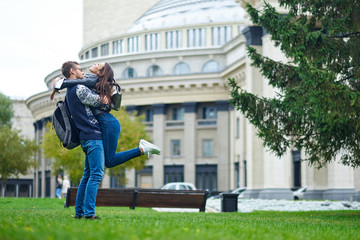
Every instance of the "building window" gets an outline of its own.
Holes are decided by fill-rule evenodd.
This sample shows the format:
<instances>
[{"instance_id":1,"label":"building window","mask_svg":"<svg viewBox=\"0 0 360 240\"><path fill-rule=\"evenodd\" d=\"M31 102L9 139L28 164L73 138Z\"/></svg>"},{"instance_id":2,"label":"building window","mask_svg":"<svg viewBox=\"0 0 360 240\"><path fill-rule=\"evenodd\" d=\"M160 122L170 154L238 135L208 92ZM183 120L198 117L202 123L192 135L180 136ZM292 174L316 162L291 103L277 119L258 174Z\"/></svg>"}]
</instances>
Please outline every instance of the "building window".
<instances>
[{"instance_id":1,"label":"building window","mask_svg":"<svg viewBox=\"0 0 360 240\"><path fill-rule=\"evenodd\" d=\"M153 111L152 109L149 109L145 110L145 122L153 122Z\"/></svg>"},{"instance_id":2,"label":"building window","mask_svg":"<svg viewBox=\"0 0 360 240\"><path fill-rule=\"evenodd\" d=\"M123 172L115 175L111 175L110 178L110 188L124 188L125 186L125 171L121 171Z\"/></svg>"},{"instance_id":3,"label":"building window","mask_svg":"<svg viewBox=\"0 0 360 240\"><path fill-rule=\"evenodd\" d=\"M91 52L91 57L94 58L98 57L98 47L96 47L92 49Z\"/></svg>"},{"instance_id":4,"label":"building window","mask_svg":"<svg viewBox=\"0 0 360 240\"><path fill-rule=\"evenodd\" d=\"M212 125L216 125L217 123L217 110L216 106L210 105L211 106L207 106L199 107L198 118L198 124L199 126Z\"/></svg>"},{"instance_id":5,"label":"building window","mask_svg":"<svg viewBox=\"0 0 360 240\"><path fill-rule=\"evenodd\" d=\"M158 33L152 33L154 34L149 34L145 35L145 50L147 51L151 51L160 50L160 34Z\"/></svg>"},{"instance_id":6,"label":"building window","mask_svg":"<svg viewBox=\"0 0 360 240\"><path fill-rule=\"evenodd\" d=\"M205 157L212 157L213 155L213 147L214 149L213 143L213 139L203 139L202 142L202 155Z\"/></svg>"},{"instance_id":7,"label":"building window","mask_svg":"<svg viewBox=\"0 0 360 240\"><path fill-rule=\"evenodd\" d=\"M240 186L240 167L239 160L240 156L238 154L237 159L238 157L238 162L236 162L235 161L234 166L236 181L236 188L239 188Z\"/></svg>"},{"instance_id":8,"label":"building window","mask_svg":"<svg viewBox=\"0 0 360 240\"><path fill-rule=\"evenodd\" d=\"M107 43L102 45L101 46L101 56L105 56L109 55L109 44Z\"/></svg>"},{"instance_id":9,"label":"building window","mask_svg":"<svg viewBox=\"0 0 360 240\"><path fill-rule=\"evenodd\" d=\"M172 31L166 32L166 48L168 49L172 49L181 48L182 44L182 34L181 30L176 30L178 31Z\"/></svg>"},{"instance_id":10,"label":"building window","mask_svg":"<svg viewBox=\"0 0 360 240\"><path fill-rule=\"evenodd\" d=\"M184 108L182 107L178 107L180 108L173 108L172 111L172 120L178 120L183 121L184 119Z\"/></svg>"},{"instance_id":11,"label":"building window","mask_svg":"<svg viewBox=\"0 0 360 240\"><path fill-rule=\"evenodd\" d=\"M293 165L293 177L294 187L296 188L301 187L301 152L299 151L292 151Z\"/></svg>"},{"instance_id":12,"label":"building window","mask_svg":"<svg viewBox=\"0 0 360 240\"><path fill-rule=\"evenodd\" d=\"M200 189L212 191L217 191L217 165L197 165L196 168L196 185L198 189Z\"/></svg>"},{"instance_id":13,"label":"building window","mask_svg":"<svg viewBox=\"0 0 360 240\"><path fill-rule=\"evenodd\" d=\"M170 143L171 149L171 155L172 157L181 156L181 141L178 139L175 139L171 140L171 145Z\"/></svg>"},{"instance_id":14,"label":"building window","mask_svg":"<svg viewBox=\"0 0 360 240\"><path fill-rule=\"evenodd\" d=\"M202 110L202 119L217 119L217 111L215 106L206 106L208 107L203 107Z\"/></svg>"},{"instance_id":15,"label":"building window","mask_svg":"<svg viewBox=\"0 0 360 240\"><path fill-rule=\"evenodd\" d=\"M135 37L128 38L128 52L131 53L139 52L140 48L140 38L139 36L135 36Z\"/></svg>"},{"instance_id":16,"label":"building window","mask_svg":"<svg viewBox=\"0 0 360 240\"><path fill-rule=\"evenodd\" d=\"M31 197L30 194L30 185L28 184L20 184L19 187L19 195L17 196L22 197Z\"/></svg>"},{"instance_id":17,"label":"building window","mask_svg":"<svg viewBox=\"0 0 360 240\"><path fill-rule=\"evenodd\" d=\"M151 166L145 166L142 170L136 171L135 184L136 187L145 188L152 188L153 186L153 167Z\"/></svg>"},{"instance_id":18,"label":"building window","mask_svg":"<svg viewBox=\"0 0 360 240\"><path fill-rule=\"evenodd\" d=\"M244 186L247 187L247 161L245 160L243 160L243 164L244 168L243 167L244 171Z\"/></svg>"},{"instance_id":19,"label":"building window","mask_svg":"<svg viewBox=\"0 0 360 240\"><path fill-rule=\"evenodd\" d=\"M113 41L113 55L122 54L124 50L124 41L122 40L116 40L118 41Z\"/></svg>"},{"instance_id":20,"label":"building window","mask_svg":"<svg viewBox=\"0 0 360 240\"><path fill-rule=\"evenodd\" d=\"M131 78L136 78L136 73L134 68L128 67L130 68L126 68L123 73L122 76L122 78L126 79Z\"/></svg>"},{"instance_id":21,"label":"building window","mask_svg":"<svg viewBox=\"0 0 360 240\"><path fill-rule=\"evenodd\" d=\"M240 137L240 119L238 118L236 118L236 138L239 139Z\"/></svg>"},{"instance_id":22,"label":"building window","mask_svg":"<svg viewBox=\"0 0 360 240\"><path fill-rule=\"evenodd\" d=\"M85 59L89 59L89 52L88 50L85 54Z\"/></svg>"},{"instance_id":23,"label":"building window","mask_svg":"<svg viewBox=\"0 0 360 240\"><path fill-rule=\"evenodd\" d=\"M170 182L183 182L184 180L184 166L182 165L177 165L175 166L164 166L164 184L166 184Z\"/></svg>"},{"instance_id":24,"label":"building window","mask_svg":"<svg viewBox=\"0 0 360 240\"><path fill-rule=\"evenodd\" d=\"M173 73L175 75L179 75L190 74L190 68L188 64L182 62L180 63L179 63L174 66Z\"/></svg>"},{"instance_id":25,"label":"building window","mask_svg":"<svg viewBox=\"0 0 360 240\"><path fill-rule=\"evenodd\" d=\"M147 75L148 77L152 77L161 76L162 75L162 71L160 67L156 65L153 65L149 67L147 71Z\"/></svg>"},{"instance_id":26,"label":"building window","mask_svg":"<svg viewBox=\"0 0 360 240\"><path fill-rule=\"evenodd\" d=\"M81 55L80 58L80 60L83 60L84 59L84 55Z\"/></svg>"},{"instance_id":27,"label":"building window","mask_svg":"<svg viewBox=\"0 0 360 240\"><path fill-rule=\"evenodd\" d=\"M199 28L197 29L190 29L186 32L188 33L187 39L188 43L188 47L205 47L206 45L206 37L205 28Z\"/></svg>"},{"instance_id":28,"label":"building window","mask_svg":"<svg viewBox=\"0 0 360 240\"><path fill-rule=\"evenodd\" d=\"M212 45L215 46L219 46L223 45L232 39L232 27L230 26L224 26L222 27L212 27Z\"/></svg>"},{"instance_id":29,"label":"building window","mask_svg":"<svg viewBox=\"0 0 360 240\"><path fill-rule=\"evenodd\" d=\"M9 183L5 185L5 196L8 197L16 197L16 185L14 184L9 184Z\"/></svg>"},{"instance_id":30,"label":"building window","mask_svg":"<svg viewBox=\"0 0 360 240\"><path fill-rule=\"evenodd\" d=\"M211 60L209 61L208 62L204 64L202 71L204 73L208 73L219 72L221 71L221 67L219 63L217 61Z\"/></svg>"},{"instance_id":31,"label":"building window","mask_svg":"<svg viewBox=\"0 0 360 240\"><path fill-rule=\"evenodd\" d=\"M38 180L37 184L38 183L37 187L38 189L38 196L41 197L42 195L42 183L41 185L42 181L42 172L40 171L38 171Z\"/></svg>"}]
</instances>

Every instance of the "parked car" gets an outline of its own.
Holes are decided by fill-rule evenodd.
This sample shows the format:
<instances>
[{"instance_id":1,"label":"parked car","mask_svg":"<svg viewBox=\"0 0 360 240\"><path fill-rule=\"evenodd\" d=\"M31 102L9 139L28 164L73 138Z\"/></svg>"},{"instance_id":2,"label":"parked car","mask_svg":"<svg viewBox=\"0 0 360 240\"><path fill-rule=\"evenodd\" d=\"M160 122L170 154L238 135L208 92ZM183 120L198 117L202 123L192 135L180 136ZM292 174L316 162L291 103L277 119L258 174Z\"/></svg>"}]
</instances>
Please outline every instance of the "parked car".
<instances>
[{"instance_id":1,"label":"parked car","mask_svg":"<svg viewBox=\"0 0 360 240\"><path fill-rule=\"evenodd\" d=\"M160 189L177 190L197 190L197 189L194 184L185 182L171 182L166 184Z\"/></svg>"},{"instance_id":2,"label":"parked car","mask_svg":"<svg viewBox=\"0 0 360 240\"><path fill-rule=\"evenodd\" d=\"M304 199L304 192L306 192L307 186L303 187L302 187L297 190L293 192L294 200L300 200Z\"/></svg>"},{"instance_id":3,"label":"parked car","mask_svg":"<svg viewBox=\"0 0 360 240\"><path fill-rule=\"evenodd\" d=\"M231 193L234 193L239 194L240 197L241 195L246 189L246 187L241 187L236 189L231 191Z\"/></svg>"},{"instance_id":4,"label":"parked car","mask_svg":"<svg viewBox=\"0 0 360 240\"><path fill-rule=\"evenodd\" d=\"M230 190L222 192L223 193L230 193L239 194L239 196L237 197L242 198L243 196L242 197L243 193L246 189L246 187L241 187L233 190ZM221 198L221 196L219 193L218 195L214 195L213 198Z\"/></svg>"}]
</instances>

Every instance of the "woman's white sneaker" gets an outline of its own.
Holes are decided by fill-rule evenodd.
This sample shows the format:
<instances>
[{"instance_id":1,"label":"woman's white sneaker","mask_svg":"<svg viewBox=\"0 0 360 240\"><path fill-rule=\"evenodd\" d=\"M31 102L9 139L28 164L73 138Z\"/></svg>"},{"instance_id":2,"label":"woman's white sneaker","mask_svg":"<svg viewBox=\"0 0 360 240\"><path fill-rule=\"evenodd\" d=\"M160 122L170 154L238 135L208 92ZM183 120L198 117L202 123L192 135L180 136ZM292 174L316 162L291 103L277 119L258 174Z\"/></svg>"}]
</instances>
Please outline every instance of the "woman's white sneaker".
<instances>
[{"instance_id":1,"label":"woman's white sneaker","mask_svg":"<svg viewBox=\"0 0 360 240\"><path fill-rule=\"evenodd\" d=\"M140 147L143 151L144 155L147 153L149 158L150 154L155 154L159 155L161 151L159 147L143 139L141 139L139 143L139 149Z\"/></svg>"}]
</instances>

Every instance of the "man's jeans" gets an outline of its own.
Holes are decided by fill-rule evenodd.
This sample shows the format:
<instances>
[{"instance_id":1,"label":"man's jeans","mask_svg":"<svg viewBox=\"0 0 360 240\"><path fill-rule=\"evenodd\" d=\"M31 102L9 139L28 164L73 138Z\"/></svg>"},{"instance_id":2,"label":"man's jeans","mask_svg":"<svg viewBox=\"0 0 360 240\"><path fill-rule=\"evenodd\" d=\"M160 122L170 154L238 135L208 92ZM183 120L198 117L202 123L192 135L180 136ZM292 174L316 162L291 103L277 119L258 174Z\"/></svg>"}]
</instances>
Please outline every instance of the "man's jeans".
<instances>
[{"instance_id":1,"label":"man's jeans","mask_svg":"<svg viewBox=\"0 0 360 240\"><path fill-rule=\"evenodd\" d=\"M104 151L103 144L102 140L88 140L86 141L81 141L81 146L85 154L85 164L84 173L79 186L76 199L75 208L75 212L76 216L83 216L87 217L95 215L95 206L98 187L102 180L104 175Z\"/></svg>"},{"instance_id":2,"label":"man's jeans","mask_svg":"<svg viewBox=\"0 0 360 240\"><path fill-rule=\"evenodd\" d=\"M105 153L105 167L110 168L117 166L130 160L141 155L141 151L138 147L133 149L117 153L116 152L118 141L120 135L121 127L119 121L110 113L105 112L96 116L101 128Z\"/></svg>"}]
</instances>

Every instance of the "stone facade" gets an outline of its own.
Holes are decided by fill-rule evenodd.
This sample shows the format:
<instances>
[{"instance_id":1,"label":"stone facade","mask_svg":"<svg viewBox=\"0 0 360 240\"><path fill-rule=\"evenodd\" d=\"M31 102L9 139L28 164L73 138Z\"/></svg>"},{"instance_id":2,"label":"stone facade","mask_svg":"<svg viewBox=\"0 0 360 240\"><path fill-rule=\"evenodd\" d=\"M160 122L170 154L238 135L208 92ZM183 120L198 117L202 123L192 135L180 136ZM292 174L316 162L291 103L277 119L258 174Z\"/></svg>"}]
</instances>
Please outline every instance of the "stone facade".
<instances>
[{"instance_id":1,"label":"stone facade","mask_svg":"<svg viewBox=\"0 0 360 240\"><path fill-rule=\"evenodd\" d=\"M153 142L163 150L161 155L151 157L143 171L126 171L127 183L126 187L151 187L158 188L170 181L185 181L194 183L198 188L220 191L246 186L245 198L270 198L293 199L292 190L304 186L309 186L304 198L348 199L356 195L360 189L359 182L359 171L335 163L319 170L310 167L304 162L299 161L304 154L294 149L280 159L276 157L263 147L262 142L256 135L256 131L243 115L228 105L229 95L226 78L234 78L245 90L263 96L273 96L275 91L268 86L258 69L253 68L246 52L247 45L251 45L264 55L278 60L287 61L279 49L274 47L269 35L266 35L261 27L252 25L244 10L232 0L220 1L160 1L151 9L143 14L144 10L136 7L144 1L134 1L123 8L119 7L124 1L88 1L84 0L84 46L79 53L81 68L86 69L96 62L108 62L114 68L116 81L122 86L124 96L122 104L129 111L137 110L139 114L145 114L147 130ZM44 123L49 119L57 101L64 98L64 92L56 97L54 102L49 101L50 90L33 96L25 101L31 111L35 122L36 140L41 140ZM38 157L42 164L36 174L38 188L36 197L45 197L48 181L43 178L50 172L49 161ZM182 14L190 14L192 10L198 14L197 18L182 20L187 23L178 25L172 22L160 28L175 13L181 20ZM44 79L49 89L53 78L61 75L60 69L56 69ZM113 177L105 176L102 187L115 187ZM118 22L129 13L128 22L122 26L118 26ZM251 1L256 7L263 7L263 1ZM146 24L147 20L154 24L154 28ZM100 19L103 15L116 17ZM97 52L95 57L91 56L94 48ZM55 182L51 181L50 186L54 188ZM133 25L129 23L138 19ZM224 11L231 14L220 14ZM51 197L55 191L51 189ZM270 1L276 6L276 1Z\"/></svg>"}]
</instances>

